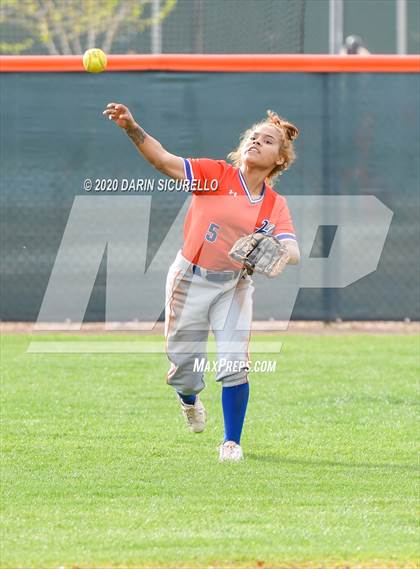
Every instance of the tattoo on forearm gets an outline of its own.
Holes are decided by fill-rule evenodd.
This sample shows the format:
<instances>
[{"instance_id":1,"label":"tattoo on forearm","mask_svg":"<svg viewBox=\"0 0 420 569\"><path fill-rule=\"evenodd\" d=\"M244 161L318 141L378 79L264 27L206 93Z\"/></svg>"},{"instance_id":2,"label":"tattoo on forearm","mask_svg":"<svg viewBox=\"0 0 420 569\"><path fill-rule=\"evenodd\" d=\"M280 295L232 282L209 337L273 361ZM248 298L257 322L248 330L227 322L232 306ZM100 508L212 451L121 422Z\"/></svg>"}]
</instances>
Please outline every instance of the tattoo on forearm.
<instances>
[{"instance_id":1,"label":"tattoo on forearm","mask_svg":"<svg viewBox=\"0 0 420 569\"><path fill-rule=\"evenodd\" d=\"M143 144L146 136L146 133L140 126L136 125L135 127L127 129L127 134L136 146L139 146Z\"/></svg>"}]
</instances>

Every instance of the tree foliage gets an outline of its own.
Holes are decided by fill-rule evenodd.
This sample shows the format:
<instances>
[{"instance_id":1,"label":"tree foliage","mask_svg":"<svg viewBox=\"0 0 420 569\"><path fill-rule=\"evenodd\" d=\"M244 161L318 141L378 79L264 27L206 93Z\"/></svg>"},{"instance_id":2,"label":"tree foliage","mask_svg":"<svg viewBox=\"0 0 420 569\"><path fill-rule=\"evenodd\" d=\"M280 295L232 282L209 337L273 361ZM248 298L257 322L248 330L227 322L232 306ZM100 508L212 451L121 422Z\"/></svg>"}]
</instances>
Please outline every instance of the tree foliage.
<instances>
[{"instance_id":1,"label":"tree foliage","mask_svg":"<svg viewBox=\"0 0 420 569\"><path fill-rule=\"evenodd\" d=\"M24 53L36 43L42 43L51 55L59 55L80 54L91 47L98 47L109 53L118 34L143 31L147 27L155 25L167 17L176 4L177 0L160 0L156 10L156 0L0 0L0 26L16 30L20 41L0 41L0 51L4 53Z\"/></svg>"}]
</instances>

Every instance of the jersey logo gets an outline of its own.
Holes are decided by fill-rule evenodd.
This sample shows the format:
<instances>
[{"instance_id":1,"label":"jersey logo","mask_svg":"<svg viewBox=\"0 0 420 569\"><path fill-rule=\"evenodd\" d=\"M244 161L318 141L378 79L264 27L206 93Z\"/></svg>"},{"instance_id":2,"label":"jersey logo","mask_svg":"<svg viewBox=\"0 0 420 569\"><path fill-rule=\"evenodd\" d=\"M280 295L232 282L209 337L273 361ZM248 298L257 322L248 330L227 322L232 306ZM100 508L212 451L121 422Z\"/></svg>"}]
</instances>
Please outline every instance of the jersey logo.
<instances>
[{"instance_id":1,"label":"jersey logo","mask_svg":"<svg viewBox=\"0 0 420 569\"><path fill-rule=\"evenodd\" d=\"M273 230L275 228L275 224L270 223L268 219L264 219L261 225L261 226L256 228L255 232L258 233L270 234Z\"/></svg>"},{"instance_id":2,"label":"jersey logo","mask_svg":"<svg viewBox=\"0 0 420 569\"><path fill-rule=\"evenodd\" d=\"M236 197L237 196L237 192L234 192L231 188L229 191L229 195L233 195L233 197Z\"/></svg>"}]
</instances>

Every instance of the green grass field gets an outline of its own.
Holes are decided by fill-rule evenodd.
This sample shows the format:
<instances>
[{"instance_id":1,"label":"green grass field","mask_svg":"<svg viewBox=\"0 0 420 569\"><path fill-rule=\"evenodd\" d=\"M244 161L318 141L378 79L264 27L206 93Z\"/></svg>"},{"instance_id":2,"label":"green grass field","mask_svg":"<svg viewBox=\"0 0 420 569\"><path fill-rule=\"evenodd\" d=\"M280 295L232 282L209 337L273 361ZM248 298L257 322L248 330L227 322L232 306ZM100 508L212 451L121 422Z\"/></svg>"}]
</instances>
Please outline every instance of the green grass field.
<instances>
[{"instance_id":1,"label":"green grass field","mask_svg":"<svg viewBox=\"0 0 420 569\"><path fill-rule=\"evenodd\" d=\"M216 448L223 436L219 386L209 376L202 398L209 412L208 430L199 436L187 432L173 392L164 382L168 363L163 355L119 354L73 355L26 354L31 335L6 335L2 341L2 568L114 567L263 567L303 566L330 567L342 565L370 567L415 566L419 553L416 501L417 494L416 405L418 390L419 340L413 336L281 336L284 345L275 374L254 374L251 378L251 398L242 442L246 459L239 464L218 464ZM36 336L36 340L133 341L133 336L92 337ZM259 336L256 340L263 343L277 337Z\"/></svg>"}]
</instances>

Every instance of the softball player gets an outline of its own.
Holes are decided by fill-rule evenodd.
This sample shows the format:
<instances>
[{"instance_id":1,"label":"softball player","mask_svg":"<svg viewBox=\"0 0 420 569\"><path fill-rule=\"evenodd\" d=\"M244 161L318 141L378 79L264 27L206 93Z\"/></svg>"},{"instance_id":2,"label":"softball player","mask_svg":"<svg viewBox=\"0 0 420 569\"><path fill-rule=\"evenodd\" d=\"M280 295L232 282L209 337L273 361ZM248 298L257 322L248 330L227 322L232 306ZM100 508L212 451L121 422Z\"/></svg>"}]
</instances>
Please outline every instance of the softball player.
<instances>
[{"instance_id":1,"label":"softball player","mask_svg":"<svg viewBox=\"0 0 420 569\"><path fill-rule=\"evenodd\" d=\"M182 158L172 154L138 125L127 107L121 104L109 103L104 113L127 133L139 151L157 170L175 179L184 180L193 197L184 223L184 245L169 269L166 287L166 310L165 327L166 351L171 364L167 381L177 392L181 408L191 432L199 433L205 429L206 412L199 395L205 386L204 379L208 334L211 328L215 337L217 348L217 358L213 366L216 372L216 378L222 385L222 403L225 432L219 455L220 460L239 461L243 456L240 440L249 397L248 373L249 369L248 347L252 320L252 295L254 290L251 276L228 253L238 238L256 232L276 236L287 248L290 264L298 264L300 256L292 221L285 198L276 193L268 184L291 165L295 158L293 141L298 135L298 128L269 110L265 120L254 125L244 133L236 150L229 155L232 165L220 160Z\"/></svg>"}]
</instances>

